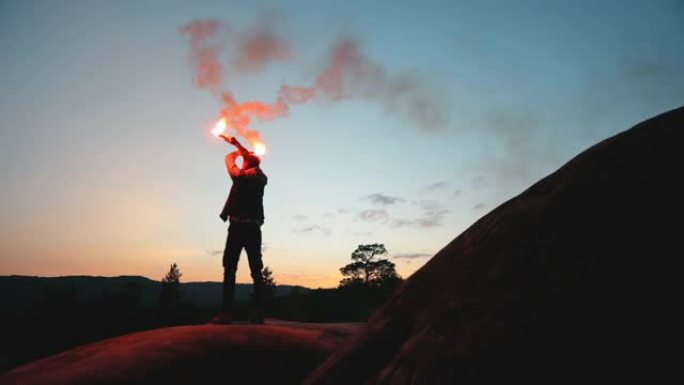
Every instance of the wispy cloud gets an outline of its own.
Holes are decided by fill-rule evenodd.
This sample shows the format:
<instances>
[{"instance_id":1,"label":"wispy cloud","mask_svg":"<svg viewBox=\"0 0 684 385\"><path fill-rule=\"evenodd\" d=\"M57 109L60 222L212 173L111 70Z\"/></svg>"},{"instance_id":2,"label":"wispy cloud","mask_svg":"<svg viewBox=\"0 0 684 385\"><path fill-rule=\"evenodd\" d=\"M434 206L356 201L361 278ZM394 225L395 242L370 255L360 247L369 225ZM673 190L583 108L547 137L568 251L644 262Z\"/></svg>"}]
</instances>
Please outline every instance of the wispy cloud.
<instances>
[{"instance_id":1,"label":"wispy cloud","mask_svg":"<svg viewBox=\"0 0 684 385\"><path fill-rule=\"evenodd\" d=\"M293 230L294 232L302 234L306 234L315 232L319 232L327 236L331 234L331 230L327 227L322 225L315 224L313 225L306 226L298 228L297 228Z\"/></svg>"},{"instance_id":2,"label":"wispy cloud","mask_svg":"<svg viewBox=\"0 0 684 385\"><path fill-rule=\"evenodd\" d=\"M368 200L372 203L378 205L391 205L405 201L399 197L391 196L379 193L372 194L366 195L362 197L362 200Z\"/></svg>"},{"instance_id":3,"label":"wispy cloud","mask_svg":"<svg viewBox=\"0 0 684 385\"><path fill-rule=\"evenodd\" d=\"M418 228L429 228L442 226L444 217L451 211L438 202L430 200L413 201L412 203L420 206L420 215L416 218L411 219L401 218L394 218L388 221L389 226L393 228L411 227Z\"/></svg>"},{"instance_id":4,"label":"wispy cloud","mask_svg":"<svg viewBox=\"0 0 684 385\"><path fill-rule=\"evenodd\" d=\"M423 258L427 258L432 256L433 255L429 253L419 252L411 252L409 253L398 253L393 255L394 260L395 259L403 259L410 260Z\"/></svg>"},{"instance_id":5,"label":"wispy cloud","mask_svg":"<svg viewBox=\"0 0 684 385\"><path fill-rule=\"evenodd\" d=\"M432 192L446 189L449 185L449 181L437 181L439 182L432 183L427 185L422 188L423 191Z\"/></svg>"},{"instance_id":6,"label":"wispy cloud","mask_svg":"<svg viewBox=\"0 0 684 385\"><path fill-rule=\"evenodd\" d=\"M444 209L443 211L425 215L419 218L413 219L397 218L393 219L388 222L389 226L393 228L402 228L406 227L419 228L431 228L441 226L443 223L444 216L450 211Z\"/></svg>"},{"instance_id":7,"label":"wispy cloud","mask_svg":"<svg viewBox=\"0 0 684 385\"><path fill-rule=\"evenodd\" d=\"M364 199L377 198L379 203L385 205L401 202L406 203L402 206L398 206L396 210L401 211L410 210L416 212L409 207L418 206L418 212L414 214L398 214L394 209L391 211L387 208L350 209L345 211L354 213L354 219L358 221L379 223L394 229L406 227L419 228L428 228L441 226L445 217L450 211L441 203L435 200L421 200L407 201L401 198L395 197L391 197L381 194L371 194L363 197ZM439 183L438 188L447 188L446 183Z\"/></svg>"},{"instance_id":8,"label":"wispy cloud","mask_svg":"<svg viewBox=\"0 0 684 385\"><path fill-rule=\"evenodd\" d=\"M293 214L292 218L297 221L303 221L309 218L307 217L309 216L298 214L294 215Z\"/></svg>"},{"instance_id":9,"label":"wispy cloud","mask_svg":"<svg viewBox=\"0 0 684 385\"><path fill-rule=\"evenodd\" d=\"M358 214L358 219L365 221L377 221L387 219L389 215L388 211L384 209L371 209L367 210L363 210Z\"/></svg>"}]
</instances>

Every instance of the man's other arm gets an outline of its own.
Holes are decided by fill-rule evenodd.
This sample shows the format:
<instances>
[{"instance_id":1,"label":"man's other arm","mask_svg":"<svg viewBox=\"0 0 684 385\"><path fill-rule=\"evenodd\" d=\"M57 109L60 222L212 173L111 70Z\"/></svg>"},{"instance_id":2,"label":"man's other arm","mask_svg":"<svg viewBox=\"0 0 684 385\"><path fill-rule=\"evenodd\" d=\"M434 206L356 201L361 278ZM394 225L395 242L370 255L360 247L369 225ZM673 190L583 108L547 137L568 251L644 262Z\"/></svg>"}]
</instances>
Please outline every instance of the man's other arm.
<instances>
[{"instance_id":1,"label":"man's other arm","mask_svg":"<svg viewBox=\"0 0 684 385\"><path fill-rule=\"evenodd\" d=\"M225 160L225 164L228 172L232 179L240 175L240 169L237 165L235 161L238 156L240 155L239 151L235 151L226 155Z\"/></svg>"}]
</instances>

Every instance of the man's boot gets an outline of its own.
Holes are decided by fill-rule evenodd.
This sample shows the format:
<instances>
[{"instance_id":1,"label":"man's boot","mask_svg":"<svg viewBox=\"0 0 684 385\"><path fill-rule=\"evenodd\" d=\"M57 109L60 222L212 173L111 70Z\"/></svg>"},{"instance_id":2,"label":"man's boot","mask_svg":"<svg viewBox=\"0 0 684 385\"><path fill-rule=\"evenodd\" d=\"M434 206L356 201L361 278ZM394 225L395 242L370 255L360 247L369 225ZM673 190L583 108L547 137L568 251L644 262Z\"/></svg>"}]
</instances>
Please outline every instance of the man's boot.
<instances>
[{"instance_id":1,"label":"man's boot","mask_svg":"<svg viewBox=\"0 0 684 385\"><path fill-rule=\"evenodd\" d=\"M212 319L212 323L223 324L231 324L234 320L234 318L231 310L233 305L235 288L235 272L228 269L224 269L224 279L222 289L222 310Z\"/></svg>"}]
</instances>

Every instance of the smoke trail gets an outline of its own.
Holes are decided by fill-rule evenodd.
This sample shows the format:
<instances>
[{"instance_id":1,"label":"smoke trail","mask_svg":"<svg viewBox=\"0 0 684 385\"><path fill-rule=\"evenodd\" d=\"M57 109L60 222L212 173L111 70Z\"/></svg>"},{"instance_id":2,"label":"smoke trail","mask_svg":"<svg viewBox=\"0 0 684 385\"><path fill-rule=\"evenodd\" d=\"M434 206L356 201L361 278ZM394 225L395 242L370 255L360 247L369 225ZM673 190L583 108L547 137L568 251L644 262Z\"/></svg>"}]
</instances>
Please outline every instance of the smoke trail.
<instances>
[{"instance_id":1,"label":"smoke trail","mask_svg":"<svg viewBox=\"0 0 684 385\"><path fill-rule=\"evenodd\" d=\"M219 57L223 47L216 34L223 28L228 31L228 26L214 19L208 19L206 20L201 20L190 23L180 28L181 34L189 35L189 43L190 47L189 58L195 73L195 85L201 89L207 89L215 93L219 91L222 85L223 79L223 69Z\"/></svg>"},{"instance_id":2,"label":"smoke trail","mask_svg":"<svg viewBox=\"0 0 684 385\"><path fill-rule=\"evenodd\" d=\"M353 98L368 98L377 99L385 105L386 110L390 113L403 113L422 128L428 130L438 129L448 125L450 119L444 98L435 90L431 89L418 79L407 74L393 75L388 75L385 69L365 56L360 52L356 43L347 39L342 39L334 45L331 51L328 67L316 77L315 89L334 101Z\"/></svg>"},{"instance_id":3,"label":"smoke trail","mask_svg":"<svg viewBox=\"0 0 684 385\"><path fill-rule=\"evenodd\" d=\"M315 99L322 99L334 102L355 98L374 99L382 103L389 114L401 113L424 129L436 129L448 125L449 118L444 101L435 91L431 90L416 78L408 75L389 75L384 68L361 53L357 43L349 39L341 39L332 46L326 67L315 77L313 84L309 86L281 85L273 103L257 101L239 102L226 86L223 77L224 73L220 58L227 47L220 32L229 30L227 25L216 20L208 19L193 22L180 28L180 32L189 36L190 60L195 71L195 83L198 88L210 90L223 104L221 115L226 121L228 127L254 144L261 141L259 132L249 127L253 120L267 121L286 116L291 105L307 103ZM230 34L228 42L234 47L230 68L237 72L260 72L270 61L289 59L290 52L288 42L273 31L271 23L267 22L247 29L246 32Z\"/></svg>"},{"instance_id":4,"label":"smoke trail","mask_svg":"<svg viewBox=\"0 0 684 385\"><path fill-rule=\"evenodd\" d=\"M233 68L239 71L248 72L256 72L261 71L268 62L276 60L284 60L289 58L290 52L288 43L282 38L276 35L269 25L253 27L238 39L237 56L233 61Z\"/></svg>"},{"instance_id":5,"label":"smoke trail","mask_svg":"<svg viewBox=\"0 0 684 385\"><path fill-rule=\"evenodd\" d=\"M269 61L286 59L289 55L289 48L286 41L272 31L269 24L255 26L238 35L230 35L231 40L223 41L221 32L230 32L229 26L214 19L194 21L180 28L180 33L189 36L189 58L195 74L195 85L201 89L206 89L222 101L221 117L226 120L226 125L238 135L246 138L253 145L262 142L259 132L249 127L253 117L263 120L270 120L285 115L288 109L286 100L296 101L302 98L296 98L297 89L283 91L283 97L279 98L277 103L270 105L258 101L238 102L223 80L224 69L220 57L226 52L231 53L228 48L235 48L231 68L237 72L260 72Z\"/></svg>"},{"instance_id":6,"label":"smoke trail","mask_svg":"<svg viewBox=\"0 0 684 385\"><path fill-rule=\"evenodd\" d=\"M375 96L382 92L386 79L385 71L379 66L360 54L357 44L351 40L343 39L336 43L331 50L328 67L321 72L316 78L315 87L333 101L337 101L350 98Z\"/></svg>"}]
</instances>

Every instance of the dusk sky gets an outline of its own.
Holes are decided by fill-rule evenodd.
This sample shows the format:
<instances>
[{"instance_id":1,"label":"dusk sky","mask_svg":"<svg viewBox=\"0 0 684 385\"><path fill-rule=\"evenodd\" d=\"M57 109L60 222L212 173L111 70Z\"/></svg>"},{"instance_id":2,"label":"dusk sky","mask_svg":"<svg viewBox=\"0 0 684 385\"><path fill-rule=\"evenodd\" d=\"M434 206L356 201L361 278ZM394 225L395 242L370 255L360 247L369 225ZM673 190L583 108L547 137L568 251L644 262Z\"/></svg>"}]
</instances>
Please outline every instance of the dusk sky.
<instances>
[{"instance_id":1,"label":"dusk sky","mask_svg":"<svg viewBox=\"0 0 684 385\"><path fill-rule=\"evenodd\" d=\"M228 226L218 218L231 184L222 160L232 147L209 134L223 104L209 90L198 88L187 37L179 30L193 21L215 19L225 27L218 38L223 88L241 101L256 100L273 103L281 85L311 86L330 63L331 52L340 41L350 42L379 75L351 85L345 97L337 99L321 92L308 103L291 105L287 115L274 120L253 122L269 149L261 164L269 179L265 191L264 264L272 268L277 283L321 287L336 287L343 266L359 243L384 243L401 276L408 277L440 249L486 213L516 195L588 147L653 115L684 105L684 11L683 1L36 1L0 1L0 275L142 275L159 281L173 261L179 264L184 281L222 280L221 254ZM284 44L282 54L246 64L239 57L239 42L261 32L271 34ZM238 282L251 282L244 252L238 270Z\"/></svg>"}]
</instances>

